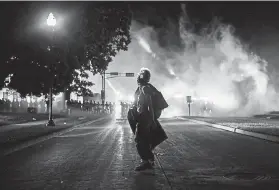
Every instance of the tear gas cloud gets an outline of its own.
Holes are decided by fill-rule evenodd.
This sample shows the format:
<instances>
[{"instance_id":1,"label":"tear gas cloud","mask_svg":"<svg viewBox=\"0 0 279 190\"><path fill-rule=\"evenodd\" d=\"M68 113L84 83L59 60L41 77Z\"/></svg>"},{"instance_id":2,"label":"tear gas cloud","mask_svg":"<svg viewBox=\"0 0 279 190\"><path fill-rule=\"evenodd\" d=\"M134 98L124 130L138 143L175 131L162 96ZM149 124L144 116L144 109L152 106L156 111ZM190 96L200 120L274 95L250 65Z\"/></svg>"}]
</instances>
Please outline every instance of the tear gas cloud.
<instances>
[{"instance_id":1,"label":"tear gas cloud","mask_svg":"<svg viewBox=\"0 0 279 190\"><path fill-rule=\"evenodd\" d=\"M133 40L127 52L120 52L109 66L108 72L133 72L138 73L141 67L148 67L151 71L151 83L157 87L169 101L170 107L163 112L164 116L185 115L189 112L185 104L187 94L193 97L204 97L213 102L217 111L212 113L218 116L247 116L273 110L279 105L276 92L274 88L269 82L269 77L267 71L267 62L245 48L239 39L234 36L233 28L223 24L215 20L200 33L193 33L184 26L190 23L184 8L180 21L180 36L185 46L184 51L177 51L160 47L156 38L156 31L151 27L144 27L136 22L133 22L131 31ZM131 96L134 92L136 88L136 79L124 78L111 79L109 83L123 95ZM173 98L182 99L185 103L177 105L171 103ZM115 96L116 93L108 89L107 96Z\"/></svg>"}]
</instances>

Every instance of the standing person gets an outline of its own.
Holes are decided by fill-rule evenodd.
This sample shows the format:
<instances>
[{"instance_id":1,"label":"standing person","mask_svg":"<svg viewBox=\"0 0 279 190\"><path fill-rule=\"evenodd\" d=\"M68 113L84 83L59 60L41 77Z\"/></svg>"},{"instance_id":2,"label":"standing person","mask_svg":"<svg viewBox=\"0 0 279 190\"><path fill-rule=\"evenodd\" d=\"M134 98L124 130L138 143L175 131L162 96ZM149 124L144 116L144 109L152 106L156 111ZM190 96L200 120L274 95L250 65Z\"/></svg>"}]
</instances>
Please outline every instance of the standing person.
<instances>
[{"instance_id":1,"label":"standing person","mask_svg":"<svg viewBox=\"0 0 279 190\"><path fill-rule=\"evenodd\" d=\"M50 102L49 103L49 98L47 98L46 100L45 98L46 109L46 113L49 113L49 108L50 110L49 106Z\"/></svg>"},{"instance_id":2,"label":"standing person","mask_svg":"<svg viewBox=\"0 0 279 190\"><path fill-rule=\"evenodd\" d=\"M105 104L105 113L109 113L109 105L107 101Z\"/></svg>"},{"instance_id":3,"label":"standing person","mask_svg":"<svg viewBox=\"0 0 279 190\"><path fill-rule=\"evenodd\" d=\"M139 155L142 161L140 165L135 168L136 171L139 171L148 169L152 169L154 165L154 155L152 151L155 147L167 139L167 135L158 121L162 110L168 106L164 99L162 95L154 86L149 83L151 76L150 70L146 68L142 68L139 73L137 79L138 87L135 93L135 100L133 106L129 109L128 116L128 120L131 128L135 136L136 147Z\"/></svg>"},{"instance_id":4,"label":"standing person","mask_svg":"<svg viewBox=\"0 0 279 190\"><path fill-rule=\"evenodd\" d=\"M96 112L96 103L94 99L93 104L93 108L92 109L94 115Z\"/></svg>"},{"instance_id":5,"label":"standing person","mask_svg":"<svg viewBox=\"0 0 279 190\"><path fill-rule=\"evenodd\" d=\"M78 107L79 111L81 111L82 113L83 109L83 105L79 99L78 103Z\"/></svg>"},{"instance_id":6,"label":"standing person","mask_svg":"<svg viewBox=\"0 0 279 190\"><path fill-rule=\"evenodd\" d=\"M37 97L34 102L35 113L38 113L39 103Z\"/></svg>"},{"instance_id":7,"label":"standing person","mask_svg":"<svg viewBox=\"0 0 279 190\"><path fill-rule=\"evenodd\" d=\"M91 115L93 112L93 100L91 100L89 104L89 111Z\"/></svg>"},{"instance_id":8,"label":"standing person","mask_svg":"<svg viewBox=\"0 0 279 190\"><path fill-rule=\"evenodd\" d=\"M40 105L40 113L46 113L46 109L45 108L46 103L43 98L42 100L41 98Z\"/></svg>"},{"instance_id":9,"label":"standing person","mask_svg":"<svg viewBox=\"0 0 279 190\"><path fill-rule=\"evenodd\" d=\"M17 100L13 99L12 104L12 111L14 114L17 110L16 101Z\"/></svg>"},{"instance_id":10,"label":"standing person","mask_svg":"<svg viewBox=\"0 0 279 190\"><path fill-rule=\"evenodd\" d=\"M99 114L100 112L100 106L101 106L99 102L97 102L96 106L96 110L97 112L95 113Z\"/></svg>"},{"instance_id":11,"label":"standing person","mask_svg":"<svg viewBox=\"0 0 279 190\"><path fill-rule=\"evenodd\" d=\"M121 118L124 118L124 105L123 101L120 102L121 110Z\"/></svg>"}]
</instances>

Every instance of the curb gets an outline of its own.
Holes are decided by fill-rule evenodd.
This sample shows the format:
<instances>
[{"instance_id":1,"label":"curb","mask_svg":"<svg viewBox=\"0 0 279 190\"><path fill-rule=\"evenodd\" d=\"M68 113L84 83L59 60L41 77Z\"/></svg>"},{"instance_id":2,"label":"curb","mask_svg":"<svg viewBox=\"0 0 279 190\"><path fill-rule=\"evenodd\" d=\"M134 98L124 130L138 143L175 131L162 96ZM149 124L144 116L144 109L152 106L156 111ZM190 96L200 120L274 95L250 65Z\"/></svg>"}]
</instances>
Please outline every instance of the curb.
<instances>
[{"instance_id":1,"label":"curb","mask_svg":"<svg viewBox=\"0 0 279 190\"><path fill-rule=\"evenodd\" d=\"M61 131L54 132L50 134L43 136L41 136L33 140L31 140L24 142L21 144L15 146L15 147L8 150L4 150L1 154L0 152L0 157L6 156L10 154L23 149L31 146L42 142L50 139L56 136L59 136L63 134L71 131L75 129L76 128L81 127L97 122L105 119L109 117L107 116L103 116L103 117L89 121L87 122L72 126L68 128L60 130Z\"/></svg>"},{"instance_id":2,"label":"curb","mask_svg":"<svg viewBox=\"0 0 279 190\"><path fill-rule=\"evenodd\" d=\"M47 122L48 120L48 118L43 118L45 119L31 120L24 120L17 122L11 123L7 123L0 126L3 127L11 125L21 125L29 123L43 122L43 121ZM66 116L61 116L59 117L55 117L52 119L56 120L59 120L67 118L67 116L65 117Z\"/></svg>"},{"instance_id":3,"label":"curb","mask_svg":"<svg viewBox=\"0 0 279 190\"><path fill-rule=\"evenodd\" d=\"M20 126L23 125L34 124L38 124L47 123L48 121L48 119L43 119L45 120L37 120L24 122L14 123L2 125L0 127L3 128L16 125ZM53 118L54 121L59 121L67 119L69 119L69 117L61 117L59 118ZM80 117L82 117L81 115Z\"/></svg>"},{"instance_id":4,"label":"curb","mask_svg":"<svg viewBox=\"0 0 279 190\"><path fill-rule=\"evenodd\" d=\"M12 124L8 125L0 126L0 132L11 130L21 127L22 128L28 127L34 125L32 126L38 125L42 125L47 123L49 121L47 120L40 120L42 121L37 121L22 123ZM53 122L59 122L64 120L68 122L68 121L72 119L66 118L58 118L53 120L55 121ZM83 119L77 118L77 120L81 120Z\"/></svg>"},{"instance_id":5,"label":"curb","mask_svg":"<svg viewBox=\"0 0 279 190\"><path fill-rule=\"evenodd\" d=\"M254 132L249 131L241 129L239 129L231 127L221 125L217 124L212 124L207 122L195 120L196 119L190 119L179 117L176 118L178 119L187 120L196 123L220 129L228 131L235 133L244 135L261 139L277 143L279 143L279 137L277 136L270 135Z\"/></svg>"}]
</instances>

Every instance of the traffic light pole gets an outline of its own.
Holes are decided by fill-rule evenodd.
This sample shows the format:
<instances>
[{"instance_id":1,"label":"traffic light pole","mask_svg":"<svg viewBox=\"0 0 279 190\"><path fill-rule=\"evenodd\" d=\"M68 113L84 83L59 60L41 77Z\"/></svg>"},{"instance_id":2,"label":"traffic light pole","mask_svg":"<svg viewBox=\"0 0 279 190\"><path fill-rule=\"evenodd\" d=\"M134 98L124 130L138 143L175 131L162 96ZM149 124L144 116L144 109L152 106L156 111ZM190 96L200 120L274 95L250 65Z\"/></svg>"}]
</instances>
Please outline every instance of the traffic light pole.
<instances>
[{"instance_id":1,"label":"traffic light pole","mask_svg":"<svg viewBox=\"0 0 279 190\"><path fill-rule=\"evenodd\" d=\"M105 72L103 72L102 75L102 91L101 92L102 104L104 107L105 101L105 78L106 80L105 76Z\"/></svg>"},{"instance_id":2,"label":"traffic light pole","mask_svg":"<svg viewBox=\"0 0 279 190\"><path fill-rule=\"evenodd\" d=\"M102 85L101 96L103 108L104 108L105 102L105 82L106 82L105 80L109 78L122 77L134 77L134 73L120 73L116 72L106 73L105 72L104 70L101 76L102 76ZM106 78L106 74L108 74L111 76Z\"/></svg>"}]
</instances>

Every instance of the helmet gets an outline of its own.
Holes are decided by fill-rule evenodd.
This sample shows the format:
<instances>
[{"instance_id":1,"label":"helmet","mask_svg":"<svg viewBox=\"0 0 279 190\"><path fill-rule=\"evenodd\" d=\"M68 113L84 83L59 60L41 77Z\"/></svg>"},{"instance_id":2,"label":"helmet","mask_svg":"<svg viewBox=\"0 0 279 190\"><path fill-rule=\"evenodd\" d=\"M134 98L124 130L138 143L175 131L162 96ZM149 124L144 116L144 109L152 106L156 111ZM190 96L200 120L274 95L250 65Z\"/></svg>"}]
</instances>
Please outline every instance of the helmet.
<instances>
[{"instance_id":1,"label":"helmet","mask_svg":"<svg viewBox=\"0 0 279 190\"><path fill-rule=\"evenodd\" d=\"M147 68L141 68L140 72L138 73L137 82L140 84L144 83L148 83L150 81L151 75L150 70Z\"/></svg>"}]
</instances>

